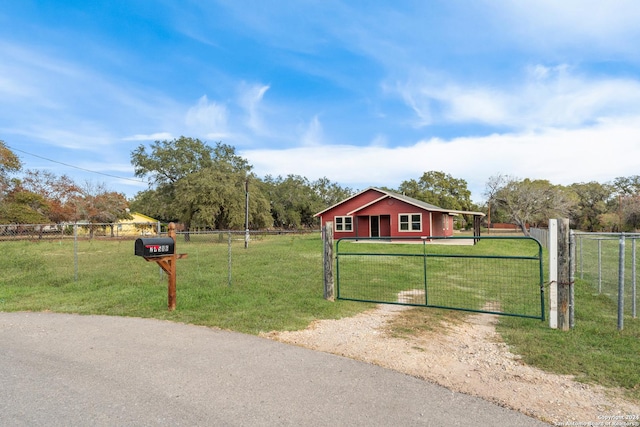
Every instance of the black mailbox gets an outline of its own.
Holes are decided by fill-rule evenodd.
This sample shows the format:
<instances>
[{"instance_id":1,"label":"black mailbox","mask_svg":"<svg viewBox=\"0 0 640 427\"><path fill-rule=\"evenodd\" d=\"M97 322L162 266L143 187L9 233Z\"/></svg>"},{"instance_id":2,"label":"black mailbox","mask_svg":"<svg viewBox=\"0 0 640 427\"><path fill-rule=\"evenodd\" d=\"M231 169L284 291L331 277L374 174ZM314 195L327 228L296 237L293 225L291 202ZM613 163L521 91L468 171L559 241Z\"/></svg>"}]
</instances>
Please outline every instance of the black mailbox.
<instances>
[{"instance_id":1,"label":"black mailbox","mask_svg":"<svg viewBox=\"0 0 640 427\"><path fill-rule=\"evenodd\" d=\"M135 255L145 257L157 257L169 255L173 255L175 252L175 244L173 238L138 238L135 242Z\"/></svg>"}]
</instances>

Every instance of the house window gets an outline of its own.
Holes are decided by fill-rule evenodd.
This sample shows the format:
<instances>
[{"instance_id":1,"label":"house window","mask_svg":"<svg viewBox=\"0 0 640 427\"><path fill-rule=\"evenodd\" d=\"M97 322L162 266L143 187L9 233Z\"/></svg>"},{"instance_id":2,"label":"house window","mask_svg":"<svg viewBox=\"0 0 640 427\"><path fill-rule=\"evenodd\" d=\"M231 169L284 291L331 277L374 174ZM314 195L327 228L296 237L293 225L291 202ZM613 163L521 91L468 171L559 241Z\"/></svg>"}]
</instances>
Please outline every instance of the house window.
<instances>
[{"instance_id":1,"label":"house window","mask_svg":"<svg viewBox=\"0 0 640 427\"><path fill-rule=\"evenodd\" d=\"M335 218L334 216L335 224L335 231L338 232L351 232L353 229L353 221L351 216L336 216Z\"/></svg>"},{"instance_id":2,"label":"house window","mask_svg":"<svg viewBox=\"0 0 640 427\"><path fill-rule=\"evenodd\" d=\"M399 214L399 231L403 232L422 231L422 214Z\"/></svg>"}]
</instances>

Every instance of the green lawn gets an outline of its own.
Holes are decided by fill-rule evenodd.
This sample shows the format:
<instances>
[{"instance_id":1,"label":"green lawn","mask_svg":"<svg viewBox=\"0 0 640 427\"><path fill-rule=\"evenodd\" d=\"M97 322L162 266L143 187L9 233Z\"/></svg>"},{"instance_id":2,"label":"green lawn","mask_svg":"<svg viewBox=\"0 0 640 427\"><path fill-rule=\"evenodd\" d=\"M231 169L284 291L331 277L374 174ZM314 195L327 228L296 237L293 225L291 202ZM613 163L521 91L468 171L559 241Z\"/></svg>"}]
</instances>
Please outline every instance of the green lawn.
<instances>
[{"instance_id":1,"label":"green lawn","mask_svg":"<svg viewBox=\"0 0 640 427\"><path fill-rule=\"evenodd\" d=\"M134 241L82 241L78 243L77 280L73 246L73 241L1 242L3 256L0 260L0 311L30 310L159 318L216 327L254 334L272 330L292 330L304 328L314 319L350 316L366 308L361 304L350 302L331 303L323 299L322 243L318 235L268 236L252 241L246 250L242 240L234 240L232 246L231 282L229 278L229 253L226 235L192 235L189 243L178 237L177 252L188 253L188 258L177 261L177 311L167 312L167 281L156 264L134 256Z\"/></svg>"}]
</instances>

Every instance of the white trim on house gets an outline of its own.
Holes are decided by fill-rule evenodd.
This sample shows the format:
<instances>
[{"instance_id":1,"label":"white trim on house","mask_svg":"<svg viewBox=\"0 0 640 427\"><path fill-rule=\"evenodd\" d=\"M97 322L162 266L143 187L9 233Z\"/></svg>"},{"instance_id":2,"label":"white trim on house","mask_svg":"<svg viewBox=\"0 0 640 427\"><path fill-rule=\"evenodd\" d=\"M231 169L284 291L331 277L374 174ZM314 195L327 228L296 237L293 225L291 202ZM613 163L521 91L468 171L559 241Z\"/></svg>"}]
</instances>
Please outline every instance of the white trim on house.
<instances>
[{"instance_id":1,"label":"white trim on house","mask_svg":"<svg viewBox=\"0 0 640 427\"><path fill-rule=\"evenodd\" d=\"M433 212L429 211L429 234L433 235Z\"/></svg>"},{"instance_id":2,"label":"white trim on house","mask_svg":"<svg viewBox=\"0 0 640 427\"><path fill-rule=\"evenodd\" d=\"M381 201L387 198L391 198L389 197L391 196L385 195L357 208L352 211L347 213L349 215L353 215L359 211L360 211Z\"/></svg>"},{"instance_id":3,"label":"white trim on house","mask_svg":"<svg viewBox=\"0 0 640 427\"><path fill-rule=\"evenodd\" d=\"M348 215L344 216L334 216L334 232L353 232L353 216Z\"/></svg>"},{"instance_id":4,"label":"white trim on house","mask_svg":"<svg viewBox=\"0 0 640 427\"><path fill-rule=\"evenodd\" d=\"M423 228L422 213L398 213L398 232L422 232ZM403 215L407 217L407 221L403 222L402 219ZM414 226L416 223L419 225L419 229L415 229ZM402 229L403 224L407 224L407 229ZM419 217L418 221L415 221L414 217Z\"/></svg>"}]
</instances>

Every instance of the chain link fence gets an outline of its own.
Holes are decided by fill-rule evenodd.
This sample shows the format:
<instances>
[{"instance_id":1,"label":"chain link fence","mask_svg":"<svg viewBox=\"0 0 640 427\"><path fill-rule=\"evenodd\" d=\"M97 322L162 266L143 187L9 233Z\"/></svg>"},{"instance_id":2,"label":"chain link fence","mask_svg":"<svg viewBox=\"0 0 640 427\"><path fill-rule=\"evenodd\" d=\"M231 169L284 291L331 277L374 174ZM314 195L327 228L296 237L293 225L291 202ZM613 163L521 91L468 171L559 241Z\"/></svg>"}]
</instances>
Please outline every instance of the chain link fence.
<instances>
[{"instance_id":1,"label":"chain link fence","mask_svg":"<svg viewBox=\"0 0 640 427\"><path fill-rule=\"evenodd\" d=\"M55 257L56 273L45 279L54 283L65 283L78 280L82 276L100 276L106 269L113 268L114 253L121 254L130 262L136 263L134 255L134 241L141 237L167 237L167 225L159 222L108 223L22 224L10 224L0 225L0 245L42 243L37 252L40 256ZM195 227L189 231L177 231L176 236L177 252L186 253L194 260L198 274L206 274L213 268L219 269L222 264L227 269L228 285L232 285L233 254L248 248L251 244L258 244L268 236L275 235L296 235L314 233L319 234L319 230L308 229L296 230L211 230ZM161 280L164 274L158 267L158 273ZM225 262L220 263L222 253L226 257ZM215 259L211 259L211 253L215 253ZM25 251L25 257L32 252ZM12 260L18 264L22 260ZM26 270L25 274L35 273Z\"/></svg>"},{"instance_id":2,"label":"chain link fence","mask_svg":"<svg viewBox=\"0 0 640 427\"><path fill-rule=\"evenodd\" d=\"M615 303L617 307L618 328L622 329L624 316L630 314L632 318L637 319L637 299L638 240L640 240L640 233L607 233L572 231L572 242L575 246L573 253L575 257L572 264L575 266L574 277L588 283L598 295L603 295ZM548 230L531 228L531 235L539 241L543 247L549 248L549 235Z\"/></svg>"},{"instance_id":3,"label":"chain link fence","mask_svg":"<svg viewBox=\"0 0 640 427\"><path fill-rule=\"evenodd\" d=\"M637 243L640 238L640 234L634 233L598 233L574 232L576 246L575 251L576 256L575 263L576 268L575 277L588 282L599 295L604 295L617 303L619 323L625 314L630 314L633 318L637 318L637 274L638 256Z\"/></svg>"},{"instance_id":4,"label":"chain link fence","mask_svg":"<svg viewBox=\"0 0 640 427\"><path fill-rule=\"evenodd\" d=\"M31 240L57 240L78 239L82 240L91 239L129 239L144 236L153 236L166 231L166 225L159 222L130 222L108 223L94 223L79 222L71 223L23 224L0 224L0 241Z\"/></svg>"},{"instance_id":5,"label":"chain link fence","mask_svg":"<svg viewBox=\"0 0 640 427\"><path fill-rule=\"evenodd\" d=\"M233 254L239 250L247 249L253 244L258 244L267 237L276 235L280 236L316 233L320 234L320 230L307 229L297 230L209 230L195 228L193 231L182 231L176 233L176 245L180 248L179 252L184 251L189 253L192 258L196 257L197 269L201 264L205 265L210 261L202 258L200 248L204 248L212 245L227 245L227 274L228 286L231 286L233 282ZM204 255L208 251L202 251Z\"/></svg>"}]
</instances>

